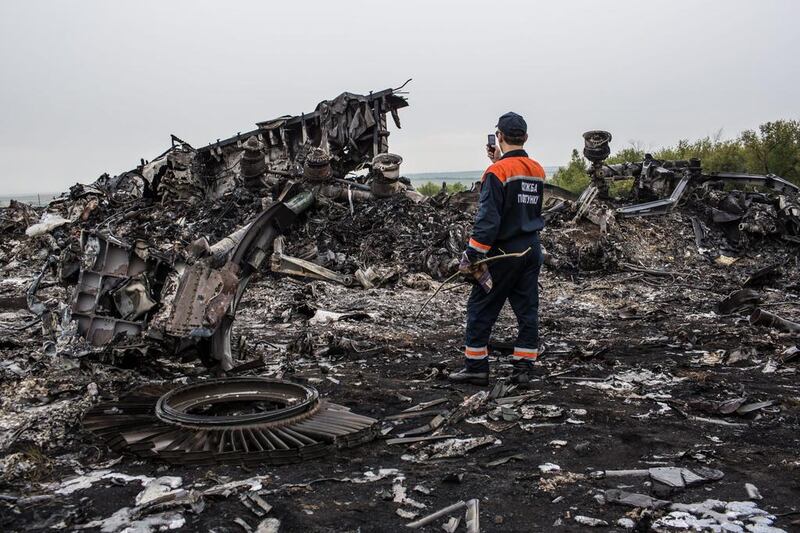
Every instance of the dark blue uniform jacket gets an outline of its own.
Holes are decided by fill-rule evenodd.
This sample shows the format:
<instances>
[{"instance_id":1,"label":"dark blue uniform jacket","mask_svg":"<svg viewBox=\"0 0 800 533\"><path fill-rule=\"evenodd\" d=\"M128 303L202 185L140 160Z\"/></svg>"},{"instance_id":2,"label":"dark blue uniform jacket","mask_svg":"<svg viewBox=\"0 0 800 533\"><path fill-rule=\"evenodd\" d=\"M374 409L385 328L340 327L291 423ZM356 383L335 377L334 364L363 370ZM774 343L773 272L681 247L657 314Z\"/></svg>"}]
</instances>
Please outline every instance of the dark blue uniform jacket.
<instances>
[{"instance_id":1,"label":"dark blue uniform jacket","mask_svg":"<svg viewBox=\"0 0 800 533\"><path fill-rule=\"evenodd\" d=\"M545 174L543 167L537 162L529 158L524 150L514 150L505 154L487 169L482 178L479 208L468 245L467 253L472 257L479 257L493 250L501 250L506 253L523 251L535 243L539 232L544 227L544 221L541 215Z\"/></svg>"}]
</instances>

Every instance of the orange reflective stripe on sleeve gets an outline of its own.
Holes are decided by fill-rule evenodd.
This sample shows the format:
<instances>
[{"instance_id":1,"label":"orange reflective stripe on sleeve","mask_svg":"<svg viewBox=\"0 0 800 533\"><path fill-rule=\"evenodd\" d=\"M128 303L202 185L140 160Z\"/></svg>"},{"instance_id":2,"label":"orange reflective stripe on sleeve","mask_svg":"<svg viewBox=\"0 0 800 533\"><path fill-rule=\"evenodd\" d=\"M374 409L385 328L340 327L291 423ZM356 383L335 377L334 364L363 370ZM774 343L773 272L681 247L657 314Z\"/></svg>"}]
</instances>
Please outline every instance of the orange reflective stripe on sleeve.
<instances>
[{"instance_id":1,"label":"orange reflective stripe on sleeve","mask_svg":"<svg viewBox=\"0 0 800 533\"><path fill-rule=\"evenodd\" d=\"M483 244L471 237L468 243L468 246L482 253L487 253L491 248L491 246Z\"/></svg>"}]
</instances>

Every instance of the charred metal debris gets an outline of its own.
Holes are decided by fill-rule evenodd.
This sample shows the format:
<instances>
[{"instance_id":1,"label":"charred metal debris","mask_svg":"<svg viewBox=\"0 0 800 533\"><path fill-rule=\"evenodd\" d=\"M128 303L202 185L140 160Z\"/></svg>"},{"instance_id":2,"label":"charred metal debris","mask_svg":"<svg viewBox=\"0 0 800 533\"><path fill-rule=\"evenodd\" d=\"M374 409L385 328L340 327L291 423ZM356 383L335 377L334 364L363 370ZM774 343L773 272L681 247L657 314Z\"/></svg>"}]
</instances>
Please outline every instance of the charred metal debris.
<instances>
[{"instance_id":1,"label":"charred metal debris","mask_svg":"<svg viewBox=\"0 0 800 533\"><path fill-rule=\"evenodd\" d=\"M352 284L355 276L338 274L309 261L283 254L281 242L297 218L312 206L336 201L353 204L400 194L419 202L421 198L400 175L401 157L388 153L387 115L400 127L398 110L408 105L399 89L388 89L363 96L347 93L319 104L312 113L259 122L256 129L197 149L173 135L171 148L160 156L116 177L102 176L90 186L75 185L66 196L55 200L40 218L30 207L15 202L6 211L3 224L11 231L24 226L28 236L46 240L49 267L58 269L62 282L76 284L67 308L52 309L35 302L31 308L39 317L47 313L51 352L69 347L75 356L112 345L116 351L144 351L158 344L160 350L183 354L193 351L210 364L217 364L224 370L231 369L230 331L237 305L252 275L266 262L277 271ZM367 270L357 277L366 286L379 276ZM350 173L361 171L361 177L345 179ZM76 332L81 340L66 340ZM281 237L273 252L273 240Z\"/></svg>"},{"instance_id":2,"label":"charred metal debris","mask_svg":"<svg viewBox=\"0 0 800 533\"><path fill-rule=\"evenodd\" d=\"M52 202L42 214L16 201L5 210L2 227L12 235L21 231L43 245L38 254L47 256L45 269L56 270L60 281L74 288L68 302L40 302L35 298L41 275L27 292L29 307L40 320L49 338L47 350L81 354L112 345L117 352L145 351L155 346L165 352L196 355L226 371L232 368L231 329L239 302L251 277L266 265L272 272L369 288L396 281L403 272L424 272L437 279L452 273L467 233L479 190L424 199L401 174L402 157L388 152L388 115L399 128L399 110L408 105L399 87L360 95L345 93L317 105L313 112L258 122L256 129L196 149L173 134L171 147L159 156L115 177L104 175L91 185L75 185L67 195ZM660 161L647 154L641 163L605 164L612 135L602 130L584 133L584 154L590 161L591 185L579 196L547 184L545 217L555 226L586 218L600 228L601 238L579 248L555 232L545 260L552 269L587 270L626 268L609 234L619 218L670 213L679 203L693 207L692 227L699 252L712 256L733 257L745 252L755 240L777 237L793 245L800 244L800 188L779 177L703 172L700 160ZM608 183L632 178L632 206L608 199ZM723 239L710 235L709 223L722 229ZM302 218L303 223L287 241L292 226ZM726 190L726 185L756 187Z\"/></svg>"},{"instance_id":3,"label":"charred metal debris","mask_svg":"<svg viewBox=\"0 0 800 533\"><path fill-rule=\"evenodd\" d=\"M233 367L231 333L237 307L250 279L261 270L367 288L394 283L407 273L422 272L437 280L453 273L479 196L479 183L467 192L424 199L401 174L402 157L388 152L388 115L399 128L399 110L408 105L400 87L361 95L346 93L318 105L313 112L256 123L258 128L196 149L173 134L171 147L159 156L115 177L104 175L90 186L76 185L41 212L16 201L4 210L3 227L11 236L24 233L42 246L35 253L46 258L44 268L27 291L27 305L42 323L48 352L81 355L104 350L122 358L152 350L196 357L227 372ZM610 271L631 268L617 242L623 238L614 229L618 220L636 216L666 214L680 204L692 210L691 223L698 251L711 259L730 262L763 239L781 238L790 246L800 244L800 188L779 177L703 172L700 160L660 161L647 154L641 163L605 164L612 135L603 130L584 133L591 185L579 196L546 183L545 215L551 226L568 229L545 233L546 262L551 269L573 271ZM72 293L65 301L39 301L35 293L48 270ZM600 228L600 237L581 245L568 238L570 226L585 218ZM632 178L632 194L625 205L608 197L610 182Z\"/></svg>"},{"instance_id":4,"label":"charred metal debris","mask_svg":"<svg viewBox=\"0 0 800 533\"><path fill-rule=\"evenodd\" d=\"M593 199L609 199L609 183L621 180L633 180L633 201L649 200L638 204L618 207L613 211L617 216L626 217L665 214L675 207L686 193L700 186L719 191L724 185L745 186L750 185L772 190L777 193L777 197L769 198L762 194L757 196L740 195L740 205L733 213L727 210L714 217L715 222L739 222L738 229L760 234L779 233L789 240L797 243L800 233L800 219L797 205L790 200L800 192L800 187L776 175L761 175L727 172L703 172L700 159L680 160L658 160L646 153L641 163L606 164L605 160L610 154L611 133L604 131L597 130L584 133L584 155L591 163L589 170L591 185L585 189L578 200L578 214L587 213ZM769 213L764 219L771 217L772 221L758 220L744 220L744 213L754 201L770 206L762 208ZM601 214L589 219L599 218L605 221ZM754 214L753 218L762 218ZM605 216L610 218L610 212Z\"/></svg>"},{"instance_id":5,"label":"charred metal debris","mask_svg":"<svg viewBox=\"0 0 800 533\"><path fill-rule=\"evenodd\" d=\"M460 354L466 286L447 287L415 321L419 306L457 266L478 200L478 190L422 198L402 175L402 157L389 152L387 126L407 103L396 89L359 96L346 93L309 113L261 123L252 131L196 149L176 137L168 152L121 175L78 186L43 209L15 202L2 211L0 303L0 479L13 481L0 494L0 524L8 530L27 520L39 529L216 528L218 515L244 530L357 530L369 515L379 530L442 527L446 530L526 530L535 525L565 529L773 531L795 519L797 497L790 473L800 468L796 456L800 311L797 189L776 177L733 178L704 172L699 162L644 161L619 167L603 163L609 135L587 140L594 186L580 197L546 184L541 330L546 344L530 389L522 390L507 380L515 321L506 310L491 342L494 387L486 392L453 388L440 379ZM123 509L87 503L125 483L143 486ZM622 176L635 181L629 198L605 198L604 185ZM275 467L241 478L240 463ZM56 471L46 484L31 481L50 466ZM387 439L355 451L341 450L373 439ZM224 378L211 379L198 357ZM328 489L330 483L348 483L346 490ZM321 461L277 467L314 458Z\"/></svg>"}]
</instances>

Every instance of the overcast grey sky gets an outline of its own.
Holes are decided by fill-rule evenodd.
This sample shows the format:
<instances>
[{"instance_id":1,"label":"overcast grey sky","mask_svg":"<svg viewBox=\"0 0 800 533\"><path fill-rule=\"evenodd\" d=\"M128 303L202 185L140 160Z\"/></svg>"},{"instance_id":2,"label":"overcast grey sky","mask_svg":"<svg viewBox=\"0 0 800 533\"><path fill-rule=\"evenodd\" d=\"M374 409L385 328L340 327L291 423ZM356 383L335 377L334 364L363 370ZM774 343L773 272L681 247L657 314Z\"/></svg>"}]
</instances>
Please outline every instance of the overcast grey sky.
<instances>
[{"instance_id":1,"label":"overcast grey sky","mask_svg":"<svg viewBox=\"0 0 800 533\"><path fill-rule=\"evenodd\" d=\"M6 1L0 5L0 100L4 107L0 124L0 194L59 191L77 181L89 182L105 171L113 174L135 167L140 157L150 159L168 147L170 132L197 146L252 128L256 121L312 110L317 103L345 91L366 92L398 85L410 77L410 107L400 111L404 129L391 132L390 149L405 157L404 172L467 170L485 168L483 145L500 114L512 109L528 119L531 155L545 165L565 164L585 129L608 129L614 136L614 149L636 139L648 147L721 132L727 137L765 121L800 115L800 2L792 0L646 1L351 1L142 1Z\"/></svg>"}]
</instances>

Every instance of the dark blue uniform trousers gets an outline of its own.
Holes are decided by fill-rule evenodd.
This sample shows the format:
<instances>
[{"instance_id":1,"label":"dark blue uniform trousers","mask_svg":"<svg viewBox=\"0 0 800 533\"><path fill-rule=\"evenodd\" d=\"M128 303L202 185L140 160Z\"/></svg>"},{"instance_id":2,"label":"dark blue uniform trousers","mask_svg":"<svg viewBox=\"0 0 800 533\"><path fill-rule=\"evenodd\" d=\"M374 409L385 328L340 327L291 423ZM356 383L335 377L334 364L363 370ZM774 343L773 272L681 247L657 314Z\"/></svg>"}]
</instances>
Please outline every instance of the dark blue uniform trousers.
<instances>
[{"instance_id":1,"label":"dark blue uniform trousers","mask_svg":"<svg viewBox=\"0 0 800 533\"><path fill-rule=\"evenodd\" d=\"M518 321L518 336L515 344L513 357L514 361L528 361L532 363L538 356L538 309L539 305L538 278L542 261L541 248L537 232L534 243L530 243L531 251L521 258L512 258L495 261L488 264L494 286L488 294L478 284L473 287L467 305L465 363L466 369L471 372L484 372L489 370L488 355L488 347L491 331L505 302L509 301ZM493 248L488 257L502 253ZM503 249L507 253L519 250Z\"/></svg>"}]
</instances>

